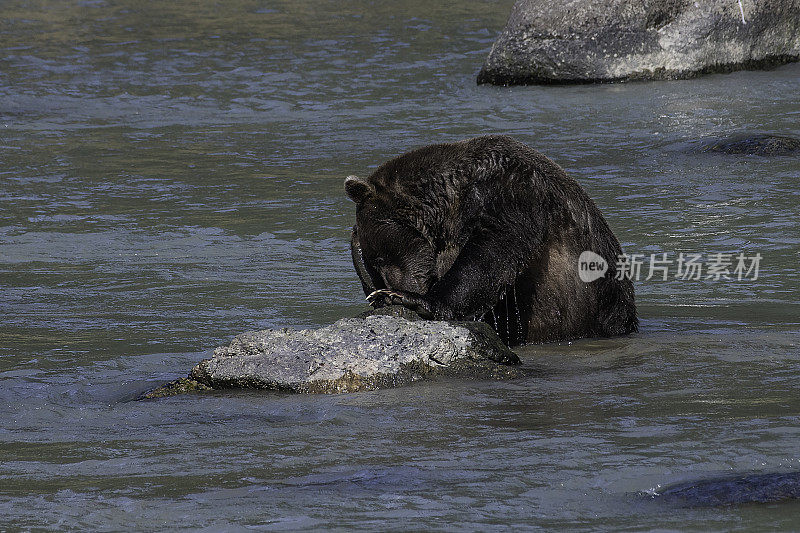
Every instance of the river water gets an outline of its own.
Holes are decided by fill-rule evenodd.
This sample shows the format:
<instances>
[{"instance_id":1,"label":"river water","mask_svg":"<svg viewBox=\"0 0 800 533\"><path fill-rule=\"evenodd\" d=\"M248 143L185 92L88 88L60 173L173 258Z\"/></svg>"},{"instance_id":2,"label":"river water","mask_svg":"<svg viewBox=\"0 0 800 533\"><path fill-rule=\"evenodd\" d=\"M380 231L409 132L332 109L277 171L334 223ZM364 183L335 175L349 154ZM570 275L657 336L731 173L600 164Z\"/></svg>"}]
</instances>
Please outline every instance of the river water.
<instances>
[{"instance_id":1,"label":"river water","mask_svg":"<svg viewBox=\"0 0 800 533\"><path fill-rule=\"evenodd\" d=\"M798 503L701 509L666 506L645 497L672 483L736 473L788 472L800 469L800 303L800 200L800 159L699 153L692 149L706 138L748 131L800 135L800 65L671 82L559 87L477 87L474 78L512 5L512 0L447 2L281 1L175 2L13 0L3 4L0 31L0 529L114 530L367 529L513 530L541 528L738 530L800 527ZM145 402L131 401L142 391L182 375L238 332L269 327L315 327L366 309L347 246L355 209L342 192L345 175L365 175L382 161L415 147L488 133L510 134L548 155L575 176L599 205L628 253L643 254L644 268L636 286L642 331L630 337L518 348L533 377L509 382L442 380L392 390L337 396L301 396L249 392L190 395ZM672 262L666 279L645 279L651 253L675 261L680 253L699 253L706 268L716 253L733 253L730 279L680 279ZM738 253L750 260L760 253L759 275L733 276Z\"/></svg>"}]
</instances>

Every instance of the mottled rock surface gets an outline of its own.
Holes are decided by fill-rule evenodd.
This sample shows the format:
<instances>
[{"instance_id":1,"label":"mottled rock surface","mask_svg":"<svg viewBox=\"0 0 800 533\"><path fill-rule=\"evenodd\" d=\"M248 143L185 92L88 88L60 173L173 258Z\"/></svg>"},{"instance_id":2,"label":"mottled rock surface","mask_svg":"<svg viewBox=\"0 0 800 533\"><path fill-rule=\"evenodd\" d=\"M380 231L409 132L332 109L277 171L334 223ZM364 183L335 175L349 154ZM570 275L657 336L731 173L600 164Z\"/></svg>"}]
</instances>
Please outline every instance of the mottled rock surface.
<instances>
[{"instance_id":1,"label":"mottled rock surface","mask_svg":"<svg viewBox=\"0 0 800 533\"><path fill-rule=\"evenodd\" d=\"M800 59L800 0L742 0L741 4L736 0L656 0L637 2L622 0L567 0L556 2L541 0L518 0L502 33L495 43L478 76L478 83L505 85L543 83L578 83L652 79L684 78L706 73L770 67Z\"/></svg>"},{"instance_id":2,"label":"mottled rock surface","mask_svg":"<svg viewBox=\"0 0 800 533\"><path fill-rule=\"evenodd\" d=\"M679 506L694 507L707 507L728 506L753 503L770 503L800 498L800 472L754 474L693 481L669 486L647 497Z\"/></svg>"},{"instance_id":3,"label":"mottled rock surface","mask_svg":"<svg viewBox=\"0 0 800 533\"><path fill-rule=\"evenodd\" d=\"M317 329L299 330L286 329L258 331L237 335L228 346L217 348L212 358L200 362L191 372L188 379L178 380L146 394L145 399L168 395L173 388L180 387L174 393L180 393L195 386L215 389L238 388L263 389L301 393L343 393L400 386L433 376L456 376L480 379L517 377L522 375L518 357L505 346L493 330L486 323L423 321L405 308L392 306L354 318L342 319L331 325Z\"/></svg>"},{"instance_id":4,"label":"mottled rock surface","mask_svg":"<svg viewBox=\"0 0 800 533\"><path fill-rule=\"evenodd\" d=\"M213 390L212 388L187 377L177 379L155 389L149 391L139 397L139 399L153 399L195 392L201 392Z\"/></svg>"}]
</instances>

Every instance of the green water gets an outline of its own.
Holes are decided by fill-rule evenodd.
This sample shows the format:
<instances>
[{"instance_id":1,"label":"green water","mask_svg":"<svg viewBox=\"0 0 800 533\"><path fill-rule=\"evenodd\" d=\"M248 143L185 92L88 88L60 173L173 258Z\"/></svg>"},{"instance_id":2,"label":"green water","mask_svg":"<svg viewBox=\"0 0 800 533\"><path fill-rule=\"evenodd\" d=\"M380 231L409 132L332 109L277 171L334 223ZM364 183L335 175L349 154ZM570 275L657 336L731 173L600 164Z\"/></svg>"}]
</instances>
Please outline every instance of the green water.
<instances>
[{"instance_id":1,"label":"green water","mask_svg":"<svg viewBox=\"0 0 800 533\"><path fill-rule=\"evenodd\" d=\"M109 530L369 529L518 530L541 528L727 530L798 529L798 503L699 510L668 507L635 496L675 482L733 473L800 470L799 351L800 159L692 153L700 139L750 131L800 136L797 63L766 72L740 72L685 81L596 86L499 88L475 85L475 77L513 2L232 1L220 3L11 2L0 5L0 394L0 529ZM600 207L628 253L762 254L756 280L649 280L636 283L642 331L633 337L519 348L526 365L539 370L532 378L504 383L445 381L355 395L309 397L244 392L178 397L152 402L129 401L152 386L186 374L192 365L237 333L262 327L316 327L366 309L349 255L348 240L354 213L341 188L345 175L365 175L386 159L418 146L488 133L510 134L553 158L579 180Z\"/></svg>"}]
</instances>

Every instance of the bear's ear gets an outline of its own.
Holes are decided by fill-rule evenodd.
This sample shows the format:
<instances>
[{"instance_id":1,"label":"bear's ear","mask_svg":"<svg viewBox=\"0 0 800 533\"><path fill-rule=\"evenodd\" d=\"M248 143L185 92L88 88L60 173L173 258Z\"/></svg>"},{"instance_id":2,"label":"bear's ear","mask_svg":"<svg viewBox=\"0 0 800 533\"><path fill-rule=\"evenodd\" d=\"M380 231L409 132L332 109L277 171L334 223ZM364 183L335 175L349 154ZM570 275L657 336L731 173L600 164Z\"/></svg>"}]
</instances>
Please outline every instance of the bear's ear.
<instances>
[{"instance_id":1,"label":"bear's ear","mask_svg":"<svg viewBox=\"0 0 800 533\"><path fill-rule=\"evenodd\" d=\"M345 181L345 190L349 198L358 204L373 194L373 189L369 183L355 176L348 176Z\"/></svg>"}]
</instances>

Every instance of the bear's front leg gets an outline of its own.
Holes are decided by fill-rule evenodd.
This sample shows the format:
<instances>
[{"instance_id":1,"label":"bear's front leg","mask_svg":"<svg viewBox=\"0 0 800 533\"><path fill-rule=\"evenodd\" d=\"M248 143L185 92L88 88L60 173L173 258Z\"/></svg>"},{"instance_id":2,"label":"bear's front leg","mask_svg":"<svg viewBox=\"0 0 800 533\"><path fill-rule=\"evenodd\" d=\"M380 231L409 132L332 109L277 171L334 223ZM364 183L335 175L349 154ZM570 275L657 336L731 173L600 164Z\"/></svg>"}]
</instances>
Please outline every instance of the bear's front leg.
<instances>
[{"instance_id":1,"label":"bear's front leg","mask_svg":"<svg viewBox=\"0 0 800 533\"><path fill-rule=\"evenodd\" d=\"M350 244L352 260L358 276L360 280L365 294L369 294L377 289L384 287L379 275L365 262L358 234L358 227L354 226L352 230Z\"/></svg>"},{"instance_id":2,"label":"bear's front leg","mask_svg":"<svg viewBox=\"0 0 800 533\"><path fill-rule=\"evenodd\" d=\"M425 319L433 319L435 315L432 304L423 297L419 295L407 292L388 289L381 289L374 291L368 295L366 299L373 307L378 308L390 305L401 305L415 312L421 317Z\"/></svg>"},{"instance_id":3,"label":"bear's front leg","mask_svg":"<svg viewBox=\"0 0 800 533\"><path fill-rule=\"evenodd\" d=\"M431 288L425 296L432 306L436 318L442 320L465 320L470 317L479 316L492 309L499 300L504 288L515 283L517 274L530 262L537 263L540 254L534 253L534 249L540 247L539 235L519 237L508 231L484 231L475 234L469 239L449 270ZM527 228L536 228L532 222Z\"/></svg>"}]
</instances>

